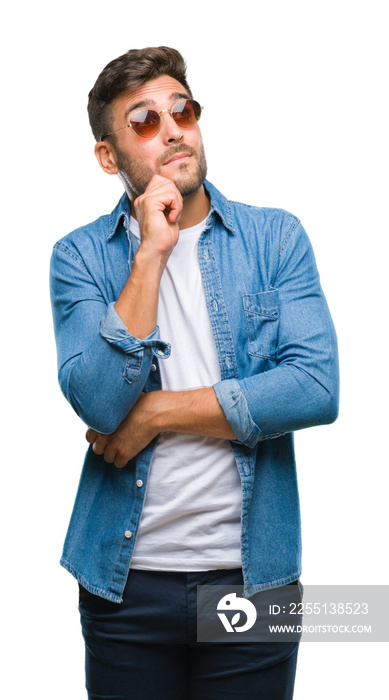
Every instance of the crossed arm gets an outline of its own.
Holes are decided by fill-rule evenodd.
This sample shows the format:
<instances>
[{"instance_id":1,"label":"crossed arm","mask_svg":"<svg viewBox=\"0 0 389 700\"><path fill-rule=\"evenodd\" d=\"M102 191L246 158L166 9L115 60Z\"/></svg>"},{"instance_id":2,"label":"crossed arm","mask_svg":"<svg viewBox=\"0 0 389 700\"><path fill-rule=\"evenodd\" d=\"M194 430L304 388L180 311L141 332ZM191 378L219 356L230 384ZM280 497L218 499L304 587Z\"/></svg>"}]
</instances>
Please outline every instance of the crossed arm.
<instances>
[{"instance_id":1,"label":"crossed arm","mask_svg":"<svg viewBox=\"0 0 389 700\"><path fill-rule=\"evenodd\" d=\"M93 449L96 454L104 455L104 460L120 468L125 466L129 460L138 454L158 434L165 431L190 434L234 440L235 435L218 402L213 387L202 389L178 392L168 391L156 391L148 393L142 393L133 408L114 433L110 435L103 435L89 428L86 434L86 438L89 443L93 443Z\"/></svg>"}]
</instances>

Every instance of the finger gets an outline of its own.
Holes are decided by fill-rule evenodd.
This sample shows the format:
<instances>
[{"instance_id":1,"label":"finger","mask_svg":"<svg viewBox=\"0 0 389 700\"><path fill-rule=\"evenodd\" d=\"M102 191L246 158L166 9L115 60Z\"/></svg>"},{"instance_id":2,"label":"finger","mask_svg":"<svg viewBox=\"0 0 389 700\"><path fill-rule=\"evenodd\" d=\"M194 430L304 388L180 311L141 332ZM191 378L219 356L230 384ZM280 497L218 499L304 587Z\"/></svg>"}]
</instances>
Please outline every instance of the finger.
<instances>
[{"instance_id":1,"label":"finger","mask_svg":"<svg viewBox=\"0 0 389 700\"><path fill-rule=\"evenodd\" d=\"M169 179L157 173L155 173L151 178L146 188L145 187L145 192L152 191L154 190Z\"/></svg>"},{"instance_id":2,"label":"finger","mask_svg":"<svg viewBox=\"0 0 389 700\"><path fill-rule=\"evenodd\" d=\"M85 436L88 443L94 443L98 435L97 431L93 430L92 428L88 428L88 429Z\"/></svg>"},{"instance_id":3,"label":"finger","mask_svg":"<svg viewBox=\"0 0 389 700\"><path fill-rule=\"evenodd\" d=\"M170 210L168 216L169 221L174 224L174 223L178 223L181 217L182 213L182 206L177 206L175 209L171 204L170 206Z\"/></svg>"},{"instance_id":4,"label":"finger","mask_svg":"<svg viewBox=\"0 0 389 700\"><path fill-rule=\"evenodd\" d=\"M154 174L145 190L143 194L154 193L161 190L161 188L172 187L176 187L173 181L169 178L160 175L157 173Z\"/></svg>"},{"instance_id":5,"label":"finger","mask_svg":"<svg viewBox=\"0 0 389 700\"><path fill-rule=\"evenodd\" d=\"M167 209L167 217L171 223L177 223L181 216L183 208L183 199L178 189L174 186L173 191L170 187L166 193L164 200L166 207L165 212Z\"/></svg>"},{"instance_id":6,"label":"finger","mask_svg":"<svg viewBox=\"0 0 389 700\"><path fill-rule=\"evenodd\" d=\"M113 444L109 444L104 454L104 459L105 459L119 468L123 468L128 462L130 458L129 448L128 444L124 444L121 440L115 440Z\"/></svg>"},{"instance_id":7,"label":"finger","mask_svg":"<svg viewBox=\"0 0 389 700\"><path fill-rule=\"evenodd\" d=\"M159 175L155 174L149 183L145 191L134 200L133 204L137 212L141 208L144 203L150 196L154 197L159 196L165 192L167 186L171 190L172 184L175 187L174 183L170 180Z\"/></svg>"},{"instance_id":8,"label":"finger","mask_svg":"<svg viewBox=\"0 0 389 700\"><path fill-rule=\"evenodd\" d=\"M144 203L152 201L159 200L164 207L169 207L173 209L177 208L182 209L183 203L183 198L175 184L172 180L156 175L155 175L142 195L135 199L134 204L135 209L139 209Z\"/></svg>"},{"instance_id":9,"label":"finger","mask_svg":"<svg viewBox=\"0 0 389 700\"><path fill-rule=\"evenodd\" d=\"M93 444L93 450L96 454L100 455L104 454L108 440L108 436L100 434L97 434L97 436Z\"/></svg>"},{"instance_id":10,"label":"finger","mask_svg":"<svg viewBox=\"0 0 389 700\"><path fill-rule=\"evenodd\" d=\"M114 463L117 453L117 448L108 443L105 448L104 453L104 460L108 463Z\"/></svg>"},{"instance_id":11,"label":"finger","mask_svg":"<svg viewBox=\"0 0 389 700\"><path fill-rule=\"evenodd\" d=\"M121 455L117 454L115 460L114 459L114 464L117 468L121 468L125 467L128 463L130 458L129 455L123 456L119 456Z\"/></svg>"}]
</instances>

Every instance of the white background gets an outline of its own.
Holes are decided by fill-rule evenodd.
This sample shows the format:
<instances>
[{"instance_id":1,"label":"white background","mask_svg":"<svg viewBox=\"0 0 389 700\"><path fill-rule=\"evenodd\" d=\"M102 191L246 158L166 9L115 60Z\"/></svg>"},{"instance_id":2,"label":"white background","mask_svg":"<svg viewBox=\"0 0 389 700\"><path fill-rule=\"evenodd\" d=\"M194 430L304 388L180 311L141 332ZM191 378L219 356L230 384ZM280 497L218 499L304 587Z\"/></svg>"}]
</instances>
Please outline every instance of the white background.
<instances>
[{"instance_id":1,"label":"white background","mask_svg":"<svg viewBox=\"0 0 389 700\"><path fill-rule=\"evenodd\" d=\"M58 564L85 450L84 427L65 401L57 385L55 351L48 291L48 268L52 245L61 235L113 209L122 191L119 181L102 173L95 160L86 111L87 94L105 63L131 48L163 44L177 47L187 59L189 81L195 96L206 108L201 121L211 181L230 198L258 205L283 207L300 217L312 240L324 288L338 332L341 364L341 414L336 424L296 434L303 526L303 582L307 584L388 584L387 549L387 256L388 132L387 31L384 2L287 0L228 3L201 1L81 2L63 4L18 2L2 18L2 167L2 405L2 640L9 655L1 683L6 700L36 696L44 700L85 700L82 641L78 619L76 582ZM386 644L308 643L301 646L295 693L295 700L383 697L386 690Z\"/></svg>"}]
</instances>

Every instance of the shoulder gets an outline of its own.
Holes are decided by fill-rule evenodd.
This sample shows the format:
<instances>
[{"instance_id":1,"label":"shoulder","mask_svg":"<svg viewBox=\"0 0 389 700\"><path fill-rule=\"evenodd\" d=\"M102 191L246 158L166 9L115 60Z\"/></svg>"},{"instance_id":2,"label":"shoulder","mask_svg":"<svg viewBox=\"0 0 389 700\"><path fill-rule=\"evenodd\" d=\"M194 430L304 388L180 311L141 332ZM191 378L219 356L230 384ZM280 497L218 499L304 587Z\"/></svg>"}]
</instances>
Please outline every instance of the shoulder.
<instances>
[{"instance_id":1,"label":"shoulder","mask_svg":"<svg viewBox=\"0 0 389 700\"><path fill-rule=\"evenodd\" d=\"M232 221L234 221L234 229L240 238L244 240L244 245L249 246L253 254L264 255L270 264L270 260L276 261L281 259L287 250L294 249L301 237L306 237L306 233L302 226L299 218L294 214L282 208L256 206L235 201L231 201Z\"/></svg>"},{"instance_id":2,"label":"shoulder","mask_svg":"<svg viewBox=\"0 0 389 700\"><path fill-rule=\"evenodd\" d=\"M94 257L100 253L104 254L109 242L113 237L119 225L125 218L129 219L129 207L126 195L123 195L114 209L110 214L103 215L90 223L79 227L61 238L54 245L54 250L53 255L57 252L74 257L82 261Z\"/></svg>"},{"instance_id":3,"label":"shoulder","mask_svg":"<svg viewBox=\"0 0 389 700\"><path fill-rule=\"evenodd\" d=\"M109 224L110 220L110 215L104 215L94 221L79 227L59 239L54 245L54 250L61 250L64 252L73 252L80 251L98 240L103 241L107 241L110 234L110 228Z\"/></svg>"},{"instance_id":4,"label":"shoulder","mask_svg":"<svg viewBox=\"0 0 389 700\"><path fill-rule=\"evenodd\" d=\"M54 275L56 270L61 271L67 270L67 273L73 276L77 270L81 269L85 272L91 273L96 273L99 266L99 260L103 258L106 249L109 236L109 215L105 215L86 225L79 227L61 238L54 244L51 257L51 271Z\"/></svg>"},{"instance_id":5,"label":"shoulder","mask_svg":"<svg viewBox=\"0 0 389 700\"><path fill-rule=\"evenodd\" d=\"M281 247L299 226L301 220L289 211L281 208L257 206L228 199L223 195L210 183L206 181L205 185L211 197L211 202L219 213L228 228L244 235L245 239L251 238L270 239Z\"/></svg>"},{"instance_id":6,"label":"shoulder","mask_svg":"<svg viewBox=\"0 0 389 700\"><path fill-rule=\"evenodd\" d=\"M286 240L301 223L299 218L291 212L281 208L257 206L235 201L230 201L233 217L238 227L244 230L247 236L251 232L255 235L271 236L272 238L276 237L279 241L280 245L285 244Z\"/></svg>"}]
</instances>

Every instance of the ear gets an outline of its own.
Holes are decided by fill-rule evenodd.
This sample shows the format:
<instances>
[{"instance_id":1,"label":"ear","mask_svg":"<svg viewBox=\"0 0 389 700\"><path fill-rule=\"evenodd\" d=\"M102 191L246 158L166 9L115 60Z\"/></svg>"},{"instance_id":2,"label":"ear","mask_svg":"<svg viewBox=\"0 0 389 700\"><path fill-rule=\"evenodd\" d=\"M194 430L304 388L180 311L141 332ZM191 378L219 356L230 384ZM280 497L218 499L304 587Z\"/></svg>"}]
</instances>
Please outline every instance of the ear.
<instances>
[{"instance_id":1,"label":"ear","mask_svg":"<svg viewBox=\"0 0 389 700\"><path fill-rule=\"evenodd\" d=\"M98 141L95 146L95 155L102 169L108 174L118 174L119 170L116 163L116 155L114 147L109 142L105 141Z\"/></svg>"}]
</instances>

